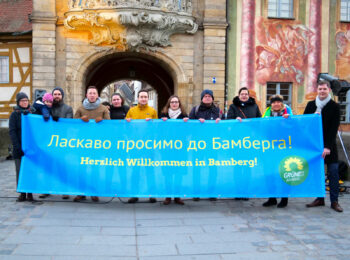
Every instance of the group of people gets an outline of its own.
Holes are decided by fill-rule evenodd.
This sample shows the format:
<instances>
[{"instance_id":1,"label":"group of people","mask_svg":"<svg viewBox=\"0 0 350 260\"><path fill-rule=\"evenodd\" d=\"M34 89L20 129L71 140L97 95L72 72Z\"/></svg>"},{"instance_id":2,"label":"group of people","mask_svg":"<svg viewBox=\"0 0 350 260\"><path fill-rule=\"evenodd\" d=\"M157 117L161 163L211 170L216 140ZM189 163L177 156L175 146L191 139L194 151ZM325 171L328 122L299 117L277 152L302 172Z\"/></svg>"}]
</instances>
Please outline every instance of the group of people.
<instances>
[{"instance_id":1,"label":"group of people","mask_svg":"<svg viewBox=\"0 0 350 260\"><path fill-rule=\"evenodd\" d=\"M86 92L86 97L74 115L71 107L64 103L64 90L59 87L54 88L52 93L46 93L41 100L35 102L33 106L30 106L28 96L22 92L18 93L16 97L17 105L10 117L9 126L11 139L13 144L13 156L15 160L17 185L21 160L23 153L21 143L21 114L36 113L43 115L44 120L48 120L50 116L56 121L60 118L79 118L85 122L92 119L98 122L111 119L125 119L129 122L135 119L149 120L158 118L157 110L148 105L148 93L145 89L138 92L138 104L130 108L124 104L124 99L119 93L112 94L111 104L104 105L99 97L97 87L89 86ZM338 202L339 182L336 142L336 136L340 121L340 112L339 105L331 99L329 82L322 81L318 83L316 99L307 104L304 114L318 113L322 116L324 147L322 155L326 163L330 189L331 208L338 212L343 211ZM254 98L249 96L249 90L243 86L239 91L229 108L226 119L235 119L241 122L248 118L271 117L279 117L287 118L293 114L290 107L283 103L283 97L279 95L273 95L270 99L270 105L262 115ZM200 105L194 106L188 116L178 96L172 95L168 100L165 106L161 111L160 118L164 121L168 119L194 120L196 119L203 123L207 120L214 120L217 124L222 118L220 110L214 103L213 91L206 89L201 94L201 100ZM262 205L266 207L275 206L282 208L287 206L289 198L282 198L279 204L275 198L270 198ZM33 201L33 194L20 193L17 201ZM309 207L325 206L324 198L317 198L312 203L305 205ZM75 203L87 198L84 195L79 195L74 198ZM176 204L184 205L184 201L180 198L173 198ZM138 197L129 198L128 203L137 203ZM167 205L171 203L171 198L165 198L162 204ZM95 202L100 201L96 195L90 198ZM155 203L157 198L149 198L149 202ZM63 195L63 199L68 199L69 195ZM42 194L41 198L49 195ZM194 198L196 202L200 198ZM244 200L246 198L235 198ZM209 198L215 201L216 198Z\"/></svg>"}]
</instances>

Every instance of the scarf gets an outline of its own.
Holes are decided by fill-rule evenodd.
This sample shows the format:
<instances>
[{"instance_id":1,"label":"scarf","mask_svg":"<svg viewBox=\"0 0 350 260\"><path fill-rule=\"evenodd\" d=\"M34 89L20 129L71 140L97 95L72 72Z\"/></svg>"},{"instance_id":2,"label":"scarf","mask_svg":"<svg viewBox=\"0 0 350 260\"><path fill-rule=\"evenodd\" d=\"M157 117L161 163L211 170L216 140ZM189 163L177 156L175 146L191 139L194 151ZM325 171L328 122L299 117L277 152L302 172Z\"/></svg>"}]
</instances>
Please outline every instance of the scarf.
<instances>
[{"instance_id":1,"label":"scarf","mask_svg":"<svg viewBox=\"0 0 350 260\"><path fill-rule=\"evenodd\" d=\"M168 110L169 117L172 119L176 119L181 113L181 109L179 108L176 110L172 110L170 107Z\"/></svg>"},{"instance_id":2,"label":"scarf","mask_svg":"<svg viewBox=\"0 0 350 260\"><path fill-rule=\"evenodd\" d=\"M94 110L98 108L101 103L101 102L100 98L97 98L96 102L92 103L89 102L87 98L85 98L83 102L83 107L88 110Z\"/></svg>"},{"instance_id":3,"label":"scarf","mask_svg":"<svg viewBox=\"0 0 350 260\"><path fill-rule=\"evenodd\" d=\"M321 113L322 110L325 105L331 100L331 96L329 94L328 97L323 100L320 100L318 96L316 98L315 102L317 107L316 112Z\"/></svg>"}]
</instances>

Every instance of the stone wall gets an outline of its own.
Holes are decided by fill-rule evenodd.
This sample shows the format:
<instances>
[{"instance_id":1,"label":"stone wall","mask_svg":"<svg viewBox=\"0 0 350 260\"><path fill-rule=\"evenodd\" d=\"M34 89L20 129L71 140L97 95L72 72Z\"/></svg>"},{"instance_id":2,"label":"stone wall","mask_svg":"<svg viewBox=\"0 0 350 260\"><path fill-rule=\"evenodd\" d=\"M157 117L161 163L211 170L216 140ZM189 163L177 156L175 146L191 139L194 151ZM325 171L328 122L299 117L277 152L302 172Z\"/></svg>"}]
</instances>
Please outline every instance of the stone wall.
<instances>
[{"instance_id":1,"label":"stone wall","mask_svg":"<svg viewBox=\"0 0 350 260\"><path fill-rule=\"evenodd\" d=\"M7 157L9 154L8 150L9 146L11 143L9 133L9 129L7 128L0 128L0 157Z\"/></svg>"}]
</instances>

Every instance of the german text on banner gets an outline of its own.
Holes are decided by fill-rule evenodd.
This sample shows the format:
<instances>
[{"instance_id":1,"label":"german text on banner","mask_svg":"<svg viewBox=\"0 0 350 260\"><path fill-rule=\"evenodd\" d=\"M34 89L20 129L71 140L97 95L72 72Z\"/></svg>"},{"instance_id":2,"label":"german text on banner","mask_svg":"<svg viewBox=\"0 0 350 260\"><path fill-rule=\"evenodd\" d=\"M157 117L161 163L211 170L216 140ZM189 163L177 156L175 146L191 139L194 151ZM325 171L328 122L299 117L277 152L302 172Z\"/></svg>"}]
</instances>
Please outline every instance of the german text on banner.
<instances>
[{"instance_id":1,"label":"german text on banner","mask_svg":"<svg viewBox=\"0 0 350 260\"><path fill-rule=\"evenodd\" d=\"M197 120L184 121L180 120L154 121L136 120L129 122L122 120L104 120L98 124L91 120L87 124L79 119L61 119L57 122L50 120L46 123L41 116L33 115L22 116L22 137L24 156L22 161L18 191L23 192L81 195L91 195L111 197L279 197L306 197L325 196L324 162L321 156L323 148L321 117L316 115L293 116L287 119L281 117L271 118L248 119L241 122L236 120L208 121L201 123Z\"/></svg>"}]
</instances>

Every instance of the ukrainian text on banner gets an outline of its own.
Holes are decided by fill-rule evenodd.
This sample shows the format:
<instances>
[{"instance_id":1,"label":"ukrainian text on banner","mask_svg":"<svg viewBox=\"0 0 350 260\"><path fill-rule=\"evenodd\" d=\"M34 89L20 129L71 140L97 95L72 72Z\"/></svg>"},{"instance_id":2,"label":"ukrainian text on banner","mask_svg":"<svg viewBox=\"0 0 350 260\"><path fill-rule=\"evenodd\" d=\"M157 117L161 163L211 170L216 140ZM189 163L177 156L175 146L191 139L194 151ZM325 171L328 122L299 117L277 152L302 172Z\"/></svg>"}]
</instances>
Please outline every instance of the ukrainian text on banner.
<instances>
[{"instance_id":1,"label":"ukrainian text on banner","mask_svg":"<svg viewBox=\"0 0 350 260\"><path fill-rule=\"evenodd\" d=\"M24 156L22 161L18 191L23 192L131 197L251 197L293 197L324 196L325 191L324 174L324 166L322 157L323 145L321 125L321 117L317 115L294 116L287 119L281 118L272 118L250 119L240 122L236 120L228 120L217 123L210 121L201 124L197 119L186 122L179 120L155 121L133 120L129 123L124 120L105 120L99 123L92 121L86 123L79 119L61 119L57 122L51 121L45 122L40 115L22 116L22 132Z\"/></svg>"}]
</instances>

